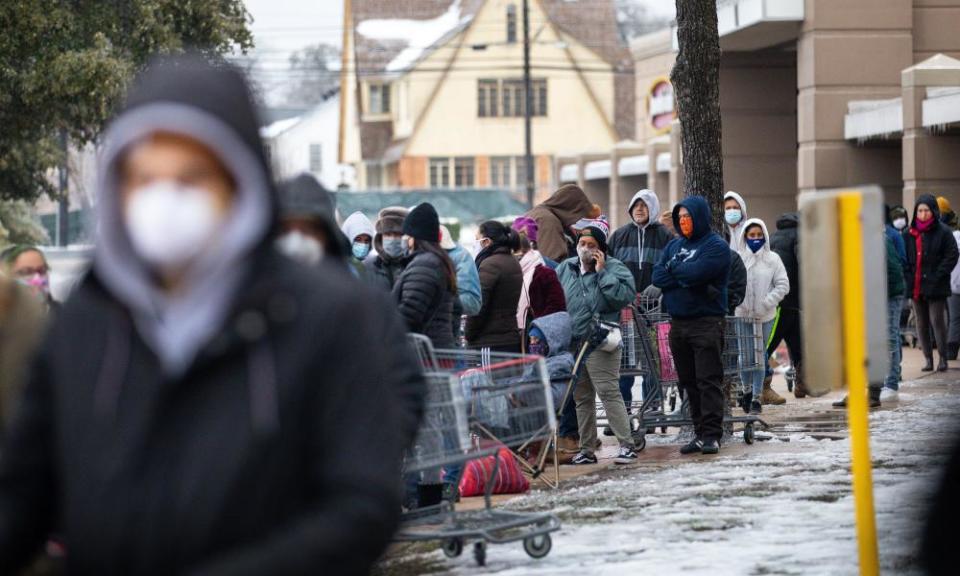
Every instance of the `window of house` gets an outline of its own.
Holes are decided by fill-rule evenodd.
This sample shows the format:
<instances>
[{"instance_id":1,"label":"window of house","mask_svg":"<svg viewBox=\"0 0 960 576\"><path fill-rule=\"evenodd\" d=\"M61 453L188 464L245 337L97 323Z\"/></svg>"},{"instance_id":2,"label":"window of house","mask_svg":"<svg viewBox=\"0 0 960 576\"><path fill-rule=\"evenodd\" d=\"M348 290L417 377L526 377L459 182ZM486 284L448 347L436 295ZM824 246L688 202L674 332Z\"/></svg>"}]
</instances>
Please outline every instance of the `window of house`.
<instances>
[{"instance_id":1,"label":"window of house","mask_svg":"<svg viewBox=\"0 0 960 576\"><path fill-rule=\"evenodd\" d=\"M494 117L498 116L498 102L499 84L497 80L482 79L478 81L478 117Z\"/></svg>"},{"instance_id":2,"label":"window of house","mask_svg":"<svg viewBox=\"0 0 960 576\"><path fill-rule=\"evenodd\" d=\"M322 172L322 145L318 143L311 143L309 146L309 172L318 173Z\"/></svg>"},{"instance_id":3,"label":"window of house","mask_svg":"<svg viewBox=\"0 0 960 576\"><path fill-rule=\"evenodd\" d=\"M383 172L381 164L369 163L366 166L366 183L367 189L380 189L383 185Z\"/></svg>"},{"instance_id":4,"label":"window of house","mask_svg":"<svg viewBox=\"0 0 960 576\"><path fill-rule=\"evenodd\" d=\"M430 188L448 188L450 183L450 163L449 158L430 158L429 163Z\"/></svg>"},{"instance_id":5,"label":"window of house","mask_svg":"<svg viewBox=\"0 0 960 576\"><path fill-rule=\"evenodd\" d=\"M547 106L547 84L546 79L537 79L532 81L532 89L534 96L534 101L533 116L547 116L548 107Z\"/></svg>"},{"instance_id":6,"label":"window of house","mask_svg":"<svg viewBox=\"0 0 960 576\"><path fill-rule=\"evenodd\" d=\"M369 114L385 114L390 112L390 84L376 83L378 84L370 84L369 89Z\"/></svg>"},{"instance_id":7,"label":"window of house","mask_svg":"<svg viewBox=\"0 0 960 576\"><path fill-rule=\"evenodd\" d=\"M518 156L515 158L516 172L516 182L515 186L520 189L525 188L527 175L526 170L526 156ZM535 186L537 179L536 168L536 159L534 156L534 169L533 180Z\"/></svg>"},{"instance_id":8,"label":"window of house","mask_svg":"<svg viewBox=\"0 0 960 576\"><path fill-rule=\"evenodd\" d=\"M508 79L500 81L500 100L501 108L498 115L496 109L487 104L484 108L485 116L523 117L526 105L523 79ZM546 79L533 79L531 83L532 97L532 116L547 116L548 91ZM492 93L492 81L483 81L490 83L483 93L488 95Z\"/></svg>"},{"instance_id":9,"label":"window of house","mask_svg":"<svg viewBox=\"0 0 960 576\"><path fill-rule=\"evenodd\" d=\"M516 7L513 3L507 6L507 12L506 16L507 22L507 43L517 43L517 20Z\"/></svg>"},{"instance_id":10,"label":"window of house","mask_svg":"<svg viewBox=\"0 0 960 576\"><path fill-rule=\"evenodd\" d=\"M465 157L461 158L456 158L454 164L454 172L455 186L458 188L470 187L474 186L474 159L471 157Z\"/></svg>"},{"instance_id":11,"label":"window of house","mask_svg":"<svg viewBox=\"0 0 960 576\"><path fill-rule=\"evenodd\" d=\"M492 157L490 160L490 185L496 188L511 189L514 185L512 178L511 161L511 157Z\"/></svg>"}]
</instances>

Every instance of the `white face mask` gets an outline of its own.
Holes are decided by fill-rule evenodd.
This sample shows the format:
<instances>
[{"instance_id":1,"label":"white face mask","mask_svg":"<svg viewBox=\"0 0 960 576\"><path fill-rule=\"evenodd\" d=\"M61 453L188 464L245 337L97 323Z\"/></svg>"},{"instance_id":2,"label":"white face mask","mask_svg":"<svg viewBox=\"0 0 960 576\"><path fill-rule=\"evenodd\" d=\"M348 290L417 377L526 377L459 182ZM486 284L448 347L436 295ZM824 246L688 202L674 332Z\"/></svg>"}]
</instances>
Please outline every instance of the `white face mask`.
<instances>
[{"instance_id":1,"label":"white face mask","mask_svg":"<svg viewBox=\"0 0 960 576\"><path fill-rule=\"evenodd\" d=\"M320 262L324 254L324 249L318 240L299 231L295 230L282 235L277 241L276 245L280 252L295 260L307 265L312 266Z\"/></svg>"},{"instance_id":2,"label":"white face mask","mask_svg":"<svg viewBox=\"0 0 960 576\"><path fill-rule=\"evenodd\" d=\"M213 194L203 189L165 180L155 182L135 190L130 195L125 212L125 225L134 250L147 264L164 269L182 268L208 248L219 227L221 219Z\"/></svg>"},{"instance_id":3,"label":"white face mask","mask_svg":"<svg viewBox=\"0 0 960 576\"><path fill-rule=\"evenodd\" d=\"M901 230L905 228L907 223L906 219L904 218L898 218L894 220L893 221L893 225L897 230Z\"/></svg>"}]
</instances>

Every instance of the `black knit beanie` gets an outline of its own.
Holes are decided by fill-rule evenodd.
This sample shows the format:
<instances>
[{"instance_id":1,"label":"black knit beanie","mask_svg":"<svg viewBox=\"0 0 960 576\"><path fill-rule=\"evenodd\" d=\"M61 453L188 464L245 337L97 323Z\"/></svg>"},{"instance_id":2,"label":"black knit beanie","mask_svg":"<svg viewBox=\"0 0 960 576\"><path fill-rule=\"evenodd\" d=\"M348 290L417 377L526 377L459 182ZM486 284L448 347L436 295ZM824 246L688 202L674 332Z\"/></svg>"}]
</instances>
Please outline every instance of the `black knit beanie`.
<instances>
[{"instance_id":1,"label":"black knit beanie","mask_svg":"<svg viewBox=\"0 0 960 576\"><path fill-rule=\"evenodd\" d=\"M434 242L440 242L440 227L438 214L433 206L429 203L422 203L413 209L406 217L403 224L403 234L419 240Z\"/></svg>"}]
</instances>

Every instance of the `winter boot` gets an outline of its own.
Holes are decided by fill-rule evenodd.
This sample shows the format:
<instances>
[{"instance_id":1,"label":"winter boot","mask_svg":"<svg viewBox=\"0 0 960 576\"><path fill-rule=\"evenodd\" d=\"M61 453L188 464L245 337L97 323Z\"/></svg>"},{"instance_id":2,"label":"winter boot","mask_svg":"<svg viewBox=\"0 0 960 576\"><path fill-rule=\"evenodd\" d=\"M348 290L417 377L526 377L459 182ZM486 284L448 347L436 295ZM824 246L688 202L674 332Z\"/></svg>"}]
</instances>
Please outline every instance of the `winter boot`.
<instances>
[{"instance_id":1,"label":"winter boot","mask_svg":"<svg viewBox=\"0 0 960 576\"><path fill-rule=\"evenodd\" d=\"M763 388L760 400L763 405L781 405L786 403L786 400L773 390L771 386L772 380L772 376L767 376L763 383Z\"/></svg>"},{"instance_id":2,"label":"winter boot","mask_svg":"<svg viewBox=\"0 0 960 576\"><path fill-rule=\"evenodd\" d=\"M882 387L870 387L868 393L869 393L868 400L868 404L869 408L878 408L881 406L881 402L880 398L882 391Z\"/></svg>"},{"instance_id":3,"label":"winter boot","mask_svg":"<svg viewBox=\"0 0 960 576\"><path fill-rule=\"evenodd\" d=\"M809 393L805 381L805 372L802 365L800 363L796 363L795 368L796 374L796 378L793 391L795 398L800 399L805 398Z\"/></svg>"},{"instance_id":4,"label":"winter boot","mask_svg":"<svg viewBox=\"0 0 960 576\"><path fill-rule=\"evenodd\" d=\"M948 362L946 357L942 356L941 355L940 360L937 369L938 372L946 372L948 369Z\"/></svg>"},{"instance_id":5,"label":"winter boot","mask_svg":"<svg viewBox=\"0 0 960 576\"><path fill-rule=\"evenodd\" d=\"M743 409L744 413L749 413L750 407L753 400L753 395L752 391L748 391L743 393L740 402L740 407Z\"/></svg>"},{"instance_id":6,"label":"winter boot","mask_svg":"<svg viewBox=\"0 0 960 576\"><path fill-rule=\"evenodd\" d=\"M953 361L957 360L960 353L960 342L953 342L948 344L948 352L947 359Z\"/></svg>"},{"instance_id":7,"label":"winter boot","mask_svg":"<svg viewBox=\"0 0 960 576\"><path fill-rule=\"evenodd\" d=\"M932 355L931 357L927 357L924 365L921 369L922 372L932 372L934 369Z\"/></svg>"}]
</instances>

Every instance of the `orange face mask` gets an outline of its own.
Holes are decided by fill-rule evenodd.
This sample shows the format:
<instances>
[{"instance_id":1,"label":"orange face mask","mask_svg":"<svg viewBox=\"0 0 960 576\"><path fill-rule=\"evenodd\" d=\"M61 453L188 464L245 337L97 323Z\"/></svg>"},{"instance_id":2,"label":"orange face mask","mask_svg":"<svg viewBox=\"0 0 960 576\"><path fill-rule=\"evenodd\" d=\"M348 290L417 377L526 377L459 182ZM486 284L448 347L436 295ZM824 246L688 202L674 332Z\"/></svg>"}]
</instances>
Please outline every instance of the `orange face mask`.
<instances>
[{"instance_id":1,"label":"orange face mask","mask_svg":"<svg viewBox=\"0 0 960 576\"><path fill-rule=\"evenodd\" d=\"M680 230L684 237L688 238L692 235L694 228L692 216L684 215L679 217Z\"/></svg>"}]
</instances>

